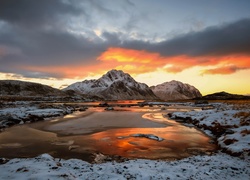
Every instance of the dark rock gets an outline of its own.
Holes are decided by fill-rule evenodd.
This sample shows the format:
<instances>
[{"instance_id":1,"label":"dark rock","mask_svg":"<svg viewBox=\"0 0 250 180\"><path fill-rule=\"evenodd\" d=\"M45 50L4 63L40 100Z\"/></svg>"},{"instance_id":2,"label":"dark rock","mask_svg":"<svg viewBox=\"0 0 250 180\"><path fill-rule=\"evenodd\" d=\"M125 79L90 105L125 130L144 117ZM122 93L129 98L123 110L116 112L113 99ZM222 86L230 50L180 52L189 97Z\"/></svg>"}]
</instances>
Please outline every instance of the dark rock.
<instances>
[{"instance_id":1,"label":"dark rock","mask_svg":"<svg viewBox=\"0 0 250 180\"><path fill-rule=\"evenodd\" d=\"M8 162L10 160L5 158L0 158L0 164L4 164Z\"/></svg>"},{"instance_id":2,"label":"dark rock","mask_svg":"<svg viewBox=\"0 0 250 180\"><path fill-rule=\"evenodd\" d=\"M107 102L101 102L99 105L99 107L108 107L109 106Z\"/></svg>"},{"instance_id":3,"label":"dark rock","mask_svg":"<svg viewBox=\"0 0 250 180\"><path fill-rule=\"evenodd\" d=\"M197 100L196 102L195 100L195 105L206 104L208 104L208 101L206 100Z\"/></svg>"},{"instance_id":4,"label":"dark rock","mask_svg":"<svg viewBox=\"0 0 250 180\"><path fill-rule=\"evenodd\" d=\"M209 94L205 96L199 97L201 98L197 98L195 99L204 100L249 100L250 98L250 96L247 96L235 94L231 94L223 91L224 92L219 92L211 94Z\"/></svg>"},{"instance_id":5,"label":"dark rock","mask_svg":"<svg viewBox=\"0 0 250 180\"><path fill-rule=\"evenodd\" d=\"M225 132L225 134L234 134L235 132L234 131L230 129L226 129Z\"/></svg>"},{"instance_id":6,"label":"dark rock","mask_svg":"<svg viewBox=\"0 0 250 180\"><path fill-rule=\"evenodd\" d=\"M85 107L81 107L80 106L79 111L85 111L89 108Z\"/></svg>"}]
</instances>

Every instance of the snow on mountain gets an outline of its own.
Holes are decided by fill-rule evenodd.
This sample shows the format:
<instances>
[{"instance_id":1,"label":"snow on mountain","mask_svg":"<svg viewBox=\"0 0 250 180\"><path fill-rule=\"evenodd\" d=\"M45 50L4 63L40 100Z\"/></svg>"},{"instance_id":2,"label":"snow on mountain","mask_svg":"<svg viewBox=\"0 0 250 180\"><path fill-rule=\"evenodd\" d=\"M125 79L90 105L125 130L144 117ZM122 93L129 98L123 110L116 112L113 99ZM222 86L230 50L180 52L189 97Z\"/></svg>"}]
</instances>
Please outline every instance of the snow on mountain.
<instances>
[{"instance_id":1,"label":"snow on mountain","mask_svg":"<svg viewBox=\"0 0 250 180\"><path fill-rule=\"evenodd\" d=\"M105 74L100 78L96 80L85 80L81 82L77 82L71 85L64 89L62 90L73 90L82 94L95 95L108 100L129 99L155 99L157 98L151 90L146 84L137 82L128 74L120 70L111 70Z\"/></svg>"},{"instance_id":2,"label":"snow on mountain","mask_svg":"<svg viewBox=\"0 0 250 180\"><path fill-rule=\"evenodd\" d=\"M174 81L167 82L154 86L150 87L151 89L157 97L158 96L160 99L165 100L173 100L190 99L200 97L202 96L198 89L195 88L195 87L188 84L185 84L181 82L173 80Z\"/></svg>"}]
</instances>

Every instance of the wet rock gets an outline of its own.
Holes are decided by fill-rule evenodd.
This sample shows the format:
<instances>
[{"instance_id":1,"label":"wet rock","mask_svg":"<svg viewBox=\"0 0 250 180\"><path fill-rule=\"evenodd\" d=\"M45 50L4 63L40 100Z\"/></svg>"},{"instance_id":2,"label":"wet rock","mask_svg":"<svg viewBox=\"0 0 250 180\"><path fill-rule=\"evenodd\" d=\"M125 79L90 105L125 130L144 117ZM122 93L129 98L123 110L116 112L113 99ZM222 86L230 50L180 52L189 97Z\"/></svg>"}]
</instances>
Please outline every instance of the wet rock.
<instances>
[{"instance_id":1,"label":"wet rock","mask_svg":"<svg viewBox=\"0 0 250 180\"><path fill-rule=\"evenodd\" d=\"M164 140L164 139L155 135L151 134L133 134L129 136L134 137L141 137L150 139L154 140L159 141L159 142Z\"/></svg>"},{"instance_id":2,"label":"wet rock","mask_svg":"<svg viewBox=\"0 0 250 180\"><path fill-rule=\"evenodd\" d=\"M104 109L107 111L111 111L115 109L112 107L108 107Z\"/></svg>"},{"instance_id":3,"label":"wet rock","mask_svg":"<svg viewBox=\"0 0 250 180\"><path fill-rule=\"evenodd\" d=\"M89 108L85 107L81 107L80 106L79 111L85 111Z\"/></svg>"}]
</instances>

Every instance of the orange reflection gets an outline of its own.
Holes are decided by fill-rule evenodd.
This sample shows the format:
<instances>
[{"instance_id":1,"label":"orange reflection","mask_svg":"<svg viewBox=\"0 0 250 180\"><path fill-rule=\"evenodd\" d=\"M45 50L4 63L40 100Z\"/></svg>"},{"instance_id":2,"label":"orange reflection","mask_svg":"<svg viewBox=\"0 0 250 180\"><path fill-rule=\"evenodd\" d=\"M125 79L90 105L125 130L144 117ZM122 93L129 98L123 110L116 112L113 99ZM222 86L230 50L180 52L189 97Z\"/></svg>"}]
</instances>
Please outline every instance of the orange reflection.
<instances>
[{"instance_id":1,"label":"orange reflection","mask_svg":"<svg viewBox=\"0 0 250 180\"><path fill-rule=\"evenodd\" d=\"M177 159L190 156L195 151L213 151L216 146L209 143L209 138L198 131L194 128L185 127L185 126L176 125L164 128L129 128L115 129L109 130L91 135L91 139L94 141L93 146L101 152L112 155L114 154L126 157L132 157L154 159L170 159L172 158ZM159 137L164 138L164 140L160 142L151 139L140 137L132 137L133 134L139 134L137 133L146 134L153 134Z\"/></svg>"}]
</instances>

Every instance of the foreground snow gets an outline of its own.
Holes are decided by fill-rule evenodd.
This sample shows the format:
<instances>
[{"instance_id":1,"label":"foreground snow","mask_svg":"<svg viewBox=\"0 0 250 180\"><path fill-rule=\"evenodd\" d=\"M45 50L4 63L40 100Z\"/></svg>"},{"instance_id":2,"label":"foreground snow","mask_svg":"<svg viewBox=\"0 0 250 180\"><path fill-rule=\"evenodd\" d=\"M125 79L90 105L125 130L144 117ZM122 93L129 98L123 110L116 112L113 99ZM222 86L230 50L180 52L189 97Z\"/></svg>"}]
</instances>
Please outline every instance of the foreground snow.
<instances>
[{"instance_id":1,"label":"foreground snow","mask_svg":"<svg viewBox=\"0 0 250 180\"><path fill-rule=\"evenodd\" d=\"M246 180L250 179L250 164L249 160L244 160L224 154L220 153L212 156L200 156L190 157L182 160L169 162L148 160L132 160L121 163L110 162L101 164L91 164L81 160L73 159L68 160L56 159L47 154L44 154L35 158L23 159L12 159L7 163L0 166L0 179L16 179L20 180L25 179L144 179L210 179L237 179Z\"/></svg>"}]
</instances>

